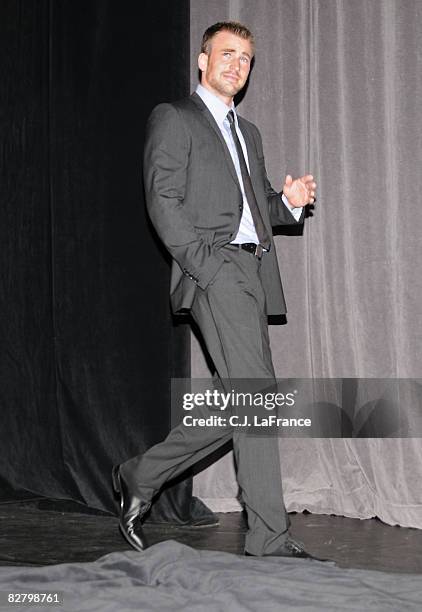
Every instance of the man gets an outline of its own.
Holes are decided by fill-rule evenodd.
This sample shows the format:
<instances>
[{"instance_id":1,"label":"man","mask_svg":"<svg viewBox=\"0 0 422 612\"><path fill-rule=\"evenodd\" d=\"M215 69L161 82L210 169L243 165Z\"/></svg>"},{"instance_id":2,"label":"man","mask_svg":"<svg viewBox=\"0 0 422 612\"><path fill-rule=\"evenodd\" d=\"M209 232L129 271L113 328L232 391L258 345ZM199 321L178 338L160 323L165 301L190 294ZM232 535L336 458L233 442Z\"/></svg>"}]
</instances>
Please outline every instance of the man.
<instances>
[{"instance_id":1,"label":"man","mask_svg":"<svg viewBox=\"0 0 422 612\"><path fill-rule=\"evenodd\" d=\"M220 380L245 379L267 379L273 383L275 378L269 343L267 315L285 313L285 306L271 228L276 225L303 223L305 204L314 202L316 184L310 174L295 180L288 174L281 195L273 190L266 175L261 138L257 128L236 114L232 98L245 86L254 54L254 38L247 28L235 22L216 23L205 31L198 62L202 82L190 98L171 104L161 104L154 109L149 120L145 147L144 172L147 207L154 226L173 258L171 285L171 301L174 312L188 309L200 329ZM159 444L113 469L114 487L120 495L120 529L130 544L139 551L147 546L141 524L154 496L166 481L177 476L232 438L237 467L237 476L248 518L248 530L245 542L245 554L311 557L288 534L288 520L283 501L277 437L257 437L244 434L232 427L186 427L179 425Z\"/></svg>"}]
</instances>

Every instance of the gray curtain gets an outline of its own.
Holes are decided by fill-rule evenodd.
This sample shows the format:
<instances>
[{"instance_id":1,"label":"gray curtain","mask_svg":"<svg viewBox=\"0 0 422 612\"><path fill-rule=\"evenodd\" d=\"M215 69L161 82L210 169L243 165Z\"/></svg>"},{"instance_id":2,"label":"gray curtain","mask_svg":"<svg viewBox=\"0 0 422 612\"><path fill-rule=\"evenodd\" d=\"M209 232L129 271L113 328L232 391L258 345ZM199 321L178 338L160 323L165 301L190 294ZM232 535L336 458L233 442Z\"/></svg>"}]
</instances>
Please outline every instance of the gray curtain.
<instances>
[{"instance_id":1,"label":"gray curtain","mask_svg":"<svg viewBox=\"0 0 422 612\"><path fill-rule=\"evenodd\" d=\"M191 0L191 49L194 58L203 30L216 20L235 19L246 23L256 35L256 61L246 95L238 112L258 125L263 137L268 172L274 188L281 188L286 172L298 176L310 170L318 180L318 199L313 216L307 220L303 236L278 236L276 244L288 305L288 325L271 325L271 346L278 377L421 378L422 302L422 218L420 213L422 188L422 0L249 0L225 1ZM388 523L422 528L422 440L414 439L293 439L280 441L284 491L288 509L366 518L376 515ZM217 510L238 509L232 457L228 456L195 478L195 492ZM198 343L192 339L192 376L206 376L206 369ZM197 83L197 68L192 62L192 88Z\"/></svg>"}]
</instances>

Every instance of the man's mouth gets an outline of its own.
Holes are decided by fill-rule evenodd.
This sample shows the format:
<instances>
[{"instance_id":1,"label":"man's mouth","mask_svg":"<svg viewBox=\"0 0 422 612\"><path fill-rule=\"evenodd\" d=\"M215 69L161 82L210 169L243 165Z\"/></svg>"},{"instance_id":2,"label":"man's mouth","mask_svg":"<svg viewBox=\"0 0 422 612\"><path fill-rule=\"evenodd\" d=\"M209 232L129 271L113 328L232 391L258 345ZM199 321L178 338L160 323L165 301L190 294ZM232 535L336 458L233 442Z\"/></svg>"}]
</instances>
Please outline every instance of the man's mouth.
<instances>
[{"instance_id":1,"label":"man's mouth","mask_svg":"<svg viewBox=\"0 0 422 612\"><path fill-rule=\"evenodd\" d=\"M224 73L223 77L224 76L227 79L233 82L237 82L239 79L239 78L236 74L230 73Z\"/></svg>"}]
</instances>

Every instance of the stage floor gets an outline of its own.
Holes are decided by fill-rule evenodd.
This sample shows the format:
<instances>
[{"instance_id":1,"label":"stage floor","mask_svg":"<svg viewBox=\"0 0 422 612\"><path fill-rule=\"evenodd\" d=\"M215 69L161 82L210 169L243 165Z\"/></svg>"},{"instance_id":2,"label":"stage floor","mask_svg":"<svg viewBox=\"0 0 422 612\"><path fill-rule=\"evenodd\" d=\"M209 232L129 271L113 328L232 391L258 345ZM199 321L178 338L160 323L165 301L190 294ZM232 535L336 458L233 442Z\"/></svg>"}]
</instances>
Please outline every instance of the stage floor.
<instances>
[{"instance_id":1,"label":"stage floor","mask_svg":"<svg viewBox=\"0 0 422 612\"><path fill-rule=\"evenodd\" d=\"M93 561L111 552L131 550L119 533L116 517L83 509L75 504L43 499L0 504L0 566L38 566L54 564ZM320 557L334 560L339 567L378 570L400 573L422 573L422 530L387 526L377 519L363 520L333 516L292 513L290 517L292 524L291 532L293 536L305 543L307 550ZM216 527L195 529L146 524L145 529L151 544L171 539L194 548L204 550L216 550L238 554L242 554L245 529L245 523L241 513L219 514L220 525Z\"/></svg>"}]
</instances>

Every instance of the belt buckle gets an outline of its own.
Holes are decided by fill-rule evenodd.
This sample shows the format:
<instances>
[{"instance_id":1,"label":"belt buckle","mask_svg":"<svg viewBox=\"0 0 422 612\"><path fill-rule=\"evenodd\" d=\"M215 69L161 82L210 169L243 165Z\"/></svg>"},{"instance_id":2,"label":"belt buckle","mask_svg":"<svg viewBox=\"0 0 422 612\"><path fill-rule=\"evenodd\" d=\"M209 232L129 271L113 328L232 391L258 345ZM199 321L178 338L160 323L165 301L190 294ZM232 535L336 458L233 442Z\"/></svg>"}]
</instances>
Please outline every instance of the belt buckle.
<instances>
[{"instance_id":1,"label":"belt buckle","mask_svg":"<svg viewBox=\"0 0 422 612\"><path fill-rule=\"evenodd\" d=\"M261 260L263 253L263 248L261 244L257 244L255 250L255 256L260 260Z\"/></svg>"}]
</instances>

